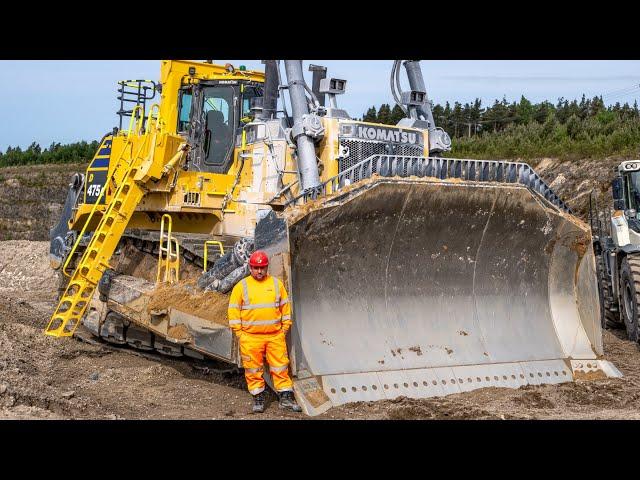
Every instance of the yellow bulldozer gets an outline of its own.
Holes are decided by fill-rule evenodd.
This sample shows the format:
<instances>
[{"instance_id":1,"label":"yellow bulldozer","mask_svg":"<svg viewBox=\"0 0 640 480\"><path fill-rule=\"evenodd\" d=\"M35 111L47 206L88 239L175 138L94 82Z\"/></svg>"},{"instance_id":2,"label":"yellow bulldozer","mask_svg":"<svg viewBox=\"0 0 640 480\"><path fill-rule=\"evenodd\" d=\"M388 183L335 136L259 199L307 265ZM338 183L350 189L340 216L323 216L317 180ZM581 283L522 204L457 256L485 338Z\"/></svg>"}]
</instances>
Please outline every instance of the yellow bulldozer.
<instances>
[{"instance_id":1,"label":"yellow bulldozer","mask_svg":"<svg viewBox=\"0 0 640 480\"><path fill-rule=\"evenodd\" d=\"M248 274L247 259L256 248L266 251L271 258L270 273L283 280L292 298L293 327L287 338L296 398L308 415L317 415L334 405L407 396L419 399L481 388L567 382L591 372L620 376L614 366L604 360L594 259L590 230L526 163L446 158L452 143L444 130L436 127L418 60L393 61L390 81L393 97L406 115L396 126L359 122L338 106L337 97L346 92L346 80L327 76L327 68L311 64L312 87L305 82L302 60L267 60L263 72L209 61L162 61L160 81L132 80L118 82L120 126L105 136L85 173L73 175L61 220L51 231L50 264L60 273L60 301L44 333L58 337L72 336L79 326L108 341L177 356L215 359L242 367L237 342L226 323L227 293ZM404 66L410 89L403 92L400 77Z\"/></svg>"}]
</instances>

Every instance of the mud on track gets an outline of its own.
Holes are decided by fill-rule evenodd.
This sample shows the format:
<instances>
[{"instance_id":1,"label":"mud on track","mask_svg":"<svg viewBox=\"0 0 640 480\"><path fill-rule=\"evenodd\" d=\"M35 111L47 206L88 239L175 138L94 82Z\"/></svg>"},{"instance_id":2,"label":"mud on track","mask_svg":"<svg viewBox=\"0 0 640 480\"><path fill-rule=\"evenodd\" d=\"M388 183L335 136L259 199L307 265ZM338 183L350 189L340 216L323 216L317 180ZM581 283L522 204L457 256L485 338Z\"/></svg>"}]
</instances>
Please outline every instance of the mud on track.
<instances>
[{"instance_id":1,"label":"mud on track","mask_svg":"<svg viewBox=\"0 0 640 480\"><path fill-rule=\"evenodd\" d=\"M230 367L220 363L176 359L103 344L92 344L73 339L58 339L44 336L42 332L54 307L56 280L48 265L48 242L24 241L0 241L0 419L47 419L51 418L110 419L299 419L308 417L279 410L275 395L269 394L266 412L258 416L250 414L250 399L241 374L223 371ZM624 378L581 381L559 385L529 386L516 390L489 388L438 398L418 400L403 397L398 400L349 404L334 408L318 418L327 419L640 419L640 353L635 345L627 340L624 331L607 331L604 335L605 357L613 362L624 374Z\"/></svg>"}]
</instances>

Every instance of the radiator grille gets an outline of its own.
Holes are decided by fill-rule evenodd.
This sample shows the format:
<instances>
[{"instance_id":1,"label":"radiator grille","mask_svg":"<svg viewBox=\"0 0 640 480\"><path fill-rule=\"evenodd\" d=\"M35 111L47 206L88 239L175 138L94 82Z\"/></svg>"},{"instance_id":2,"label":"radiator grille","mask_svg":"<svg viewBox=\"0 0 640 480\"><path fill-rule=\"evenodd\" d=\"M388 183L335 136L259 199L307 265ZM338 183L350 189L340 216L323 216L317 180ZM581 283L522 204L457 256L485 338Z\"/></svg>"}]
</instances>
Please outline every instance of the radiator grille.
<instances>
[{"instance_id":1,"label":"radiator grille","mask_svg":"<svg viewBox=\"0 0 640 480\"><path fill-rule=\"evenodd\" d=\"M340 139L341 152L343 147L347 147L349 152L349 156L339 159L339 171L340 173L373 155L378 155L417 156L422 156L424 153L423 147L419 145L402 145L351 139ZM355 182L361 178L355 178Z\"/></svg>"}]
</instances>

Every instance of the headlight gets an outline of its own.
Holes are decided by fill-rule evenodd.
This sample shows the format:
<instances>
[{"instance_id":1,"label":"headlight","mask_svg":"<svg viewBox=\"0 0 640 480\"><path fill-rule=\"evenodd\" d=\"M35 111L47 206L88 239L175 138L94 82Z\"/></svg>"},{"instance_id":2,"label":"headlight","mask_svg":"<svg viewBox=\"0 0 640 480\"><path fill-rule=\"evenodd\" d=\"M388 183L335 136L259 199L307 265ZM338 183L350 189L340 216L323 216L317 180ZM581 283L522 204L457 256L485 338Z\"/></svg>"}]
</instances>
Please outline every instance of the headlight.
<instances>
[{"instance_id":1,"label":"headlight","mask_svg":"<svg viewBox=\"0 0 640 480\"><path fill-rule=\"evenodd\" d=\"M344 135L349 135L347 136L353 135L354 129L353 131L354 127L353 125L342 125L341 128L341 134Z\"/></svg>"}]
</instances>

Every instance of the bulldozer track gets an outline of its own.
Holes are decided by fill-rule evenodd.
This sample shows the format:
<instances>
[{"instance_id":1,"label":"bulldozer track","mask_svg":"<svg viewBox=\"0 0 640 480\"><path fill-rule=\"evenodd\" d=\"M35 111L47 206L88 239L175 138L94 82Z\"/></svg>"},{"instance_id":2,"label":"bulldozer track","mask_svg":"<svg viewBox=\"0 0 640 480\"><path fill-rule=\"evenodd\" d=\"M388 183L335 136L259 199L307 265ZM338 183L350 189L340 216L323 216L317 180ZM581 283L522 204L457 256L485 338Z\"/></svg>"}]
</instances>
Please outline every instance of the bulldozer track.
<instances>
[{"instance_id":1,"label":"bulldozer track","mask_svg":"<svg viewBox=\"0 0 640 480\"><path fill-rule=\"evenodd\" d=\"M118 346L110 344L107 340L102 337L97 336L87 330L84 326L80 326L74 334L74 338L80 341L100 348L112 352L120 352L157 362L170 360L182 362L187 364L192 368L204 374L235 374L239 372L239 368L215 368L212 363L206 360L198 360L185 355L179 357L164 355L160 353L156 353L143 351L129 344Z\"/></svg>"},{"instance_id":2,"label":"bulldozer track","mask_svg":"<svg viewBox=\"0 0 640 480\"><path fill-rule=\"evenodd\" d=\"M126 232L122 239L122 248L126 244L130 244L140 251L146 253L157 256L158 254L160 244L159 240L144 239L134 234L127 234ZM199 268L203 268L204 260L202 256L186 247L181 244L180 253L181 262L187 262ZM219 253L213 253L211 257L210 265L212 266L219 257Z\"/></svg>"},{"instance_id":3,"label":"bulldozer track","mask_svg":"<svg viewBox=\"0 0 640 480\"><path fill-rule=\"evenodd\" d=\"M120 244L116 250L116 254L128 245L135 247L138 251L157 257L160 244L159 240L144 239L134 234L125 233L122 238ZM180 254L180 263L186 262L198 268L202 269L204 264L204 260L202 256L186 248L181 245ZM69 280L68 277L64 276L61 269L57 270L58 278L58 295L60 296L64 291ZM76 269L76 259L81 257L85 248L77 250L76 257L71 263L71 268ZM220 256L217 252L210 255L211 260L207 262L211 268Z\"/></svg>"},{"instance_id":4,"label":"bulldozer track","mask_svg":"<svg viewBox=\"0 0 640 480\"><path fill-rule=\"evenodd\" d=\"M96 335L82 326L83 332L73 334L81 341L107 349L111 351L118 351L125 352L154 361L171 357L175 359L187 360L196 361L181 351L180 355L172 355L148 352L129 343L122 345L111 345L108 339L98 335ZM157 240L143 239L135 235L129 235L125 234L122 239L116 253L122 248L124 248L128 245L135 247L140 252L157 258L160 242ZM203 258L194 252L187 249L181 249L180 254L181 262L186 262L201 269L203 266ZM193 365L195 369L201 368L204 372L219 373L233 373L238 371L237 368L221 369L217 369L209 366L201 367ZM64 292L69 279L63 275L62 270L58 270L58 297ZM220 256L217 252L210 256L213 259L208 264L212 267ZM78 251L78 257L82 255L83 251ZM72 264L74 268L76 264Z\"/></svg>"},{"instance_id":5,"label":"bulldozer track","mask_svg":"<svg viewBox=\"0 0 640 480\"><path fill-rule=\"evenodd\" d=\"M107 341L87 331L81 325L74 334L74 338L82 342L113 352L123 352L128 354L145 358L152 360L158 360L162 358L159 354L148 354L135 349L125 348L119 348L109 344Z\"/></svg>"}]
</instances>

